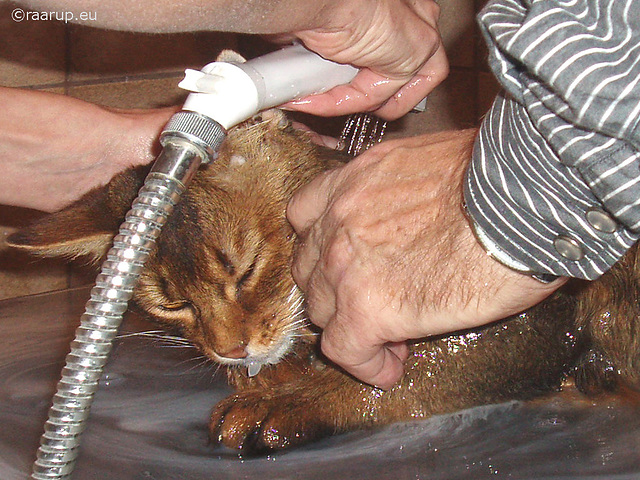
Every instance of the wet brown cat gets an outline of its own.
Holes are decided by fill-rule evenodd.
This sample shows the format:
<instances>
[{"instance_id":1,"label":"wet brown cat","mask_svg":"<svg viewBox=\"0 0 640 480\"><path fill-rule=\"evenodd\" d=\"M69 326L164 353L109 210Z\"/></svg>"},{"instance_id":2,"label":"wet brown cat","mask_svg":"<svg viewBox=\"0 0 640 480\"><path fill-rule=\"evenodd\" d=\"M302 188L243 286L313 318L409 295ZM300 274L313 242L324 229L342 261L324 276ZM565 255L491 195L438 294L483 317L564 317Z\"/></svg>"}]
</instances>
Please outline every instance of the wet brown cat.
<instances>
[{"instance_id":1,"label":"wet brown cat","mask_svg":"<svg viewBox=\"0 0 640 480\"><path fill-rule=\"evenodd\" d=\"M305 318L304 301L289 272L295 236L285 217L285 206L294 191L318 173L339 164L334 153L315 147L302 132L294 131L280 112L272 112L261 120L255 119L232 130L216 163L200 171L161 233L154 256L149 261L135 293L135 303L158 322L178 330L212 360L228 367L229 379L239 391L214 407L210 427L212 439L234 448L256 451L291 447L326 435L449 412L477 405L532 397L559 387L566 375L574 371L580 388L591 393L622 380L638 387L640 340L638 324L637 258L634 249L616 269L592 285L574 283L535 309L493 325L452 335L415 342L401 384L386 392L358 382L316 355L316 336ZM12 236L9 240L14 247L47 256L88 256L98 260L103 255L142 182L145 172L139 169L119 175L106 187L93 192L72 206ZM474 131L459 133L465 146L459 155L469 155ZM435 134L432 141L447 141Z\"/></svg>"}]
</instances>

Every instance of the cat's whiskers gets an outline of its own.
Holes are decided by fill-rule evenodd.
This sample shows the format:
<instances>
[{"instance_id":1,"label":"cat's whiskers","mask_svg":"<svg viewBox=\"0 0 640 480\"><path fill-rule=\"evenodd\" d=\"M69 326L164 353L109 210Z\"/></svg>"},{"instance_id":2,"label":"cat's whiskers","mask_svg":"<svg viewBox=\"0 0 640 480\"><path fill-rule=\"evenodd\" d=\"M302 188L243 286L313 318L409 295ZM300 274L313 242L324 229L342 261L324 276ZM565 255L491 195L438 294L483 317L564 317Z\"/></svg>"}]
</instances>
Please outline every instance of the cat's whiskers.
<instances>
[{"instance_id":1,"label":"cat's whiskers","mask_svg":"<svg viewBox=\"0 0 640 480\"><path fill-rule=\"evenodd\" d=\"M286 303L288 308L288 315L285 317L286 325L284 329L284 334L289 334L301 329L310 324L306 316L304 309L304 298L299 288L295 284L287 297Z\"/></svg>"},{"instance_id":2,"label":"cat's whiskers","mask_svg":"<svg viewBox=\"0 0 640 480\"><path fill-rule=\"evenodd\" d=\"M283 334L293 336L301 336L301 334L304 334L305 327L309 327L310 323L307 318L298 318L286 324L283 328Z\"/></svg>"},{"instance_id":3,"label":"cat's whiskers","mask_svg":"<svg viewBox=\"0 0 640 480\"><path fill-rule=\"evenodd\" d=\"M193 362L199 362L194 365L190 367L190 370L205 365L210 362L214 365L217 365L211 361L206 355L198 355L181 361L176 364L177 366L181 366L189 364Z\"/></svg>"},{"instance_id":4,"label":"cat's whiskers","mask_svg":"<svg viewBox=\"0 0 640 480\"><path fill-rule=\"evenodd\" d=\"M159 335L164 335L167 333L162 330L147 330L149 331L133 332L121 334L118 334L116 338L126 338L142 336L147 336L151 337Z\"/></svg>"},{"instance_id":5,"label":"cat's whiskers","mask_svg":"<svg viewBox=\"0 0 640 480\"><path fill-rule=\"evenodd\" d=\"M284 333L289 333L298 332L307 327L311 325L310 321L305 317L300 318L292 318L292 322L287 324L283 329Z\"/></svg>"},{"instance_id":6,"label":"cat's whiskers","mask_svg":"<svg viewBox=\"0 0 640 480\"><path fill-rule=\"evenodd\" d=\"M153 340L155 345L161 348L184 348L200 350L188 340L182 337L167 334L164 330L150 330L148 331L136 332L120 334L116 337L120 339L133 338L141 338ZM181 373L186 374L195 371L202 370L201 377L207 376L213 378L217 375L222 366L212 360L204 354L200 354L177 362L174 367L179 369L186 368Z\"/></svg>"},{"instance_id":7,"label":"cat's whiskers","mask_svg":"<svg viewBox=\"0 0 640 480\"><path fill-rule=\"evenodd\" d=\"M214 367L215 369L214 375L217 372L220 366L219 364L215 363L205 355L200 355L178 363L177 365L180 366L186 365L192 362L198 362L188 368L184 373L187 373L200 368L205 367Z\"/></svg>"},{"instance_id":8,"label":"cat's whiskers","mask_svg":"<svg viewBox=\"0 0 640 480\"><path fill-rule=\"evenodd\" d=\"M219 371L223 366L220 364L215 362L205 355L200 355L180 362L176 366L176 368L184 366L189 368L182 370L181 374L188 374L193 372L197 372L200 379L207 379L211 381L218 376ZM192 362L198 362L190 366L187 365Z\"/></svg>"},{"instance_id":9,"label":"cat's whiskers","mask_svg":"<svg viewBox=\"0 0 640 480\"><path fill-rule=\"evenodd\" d=\"M312 325L306 314L304 307L304 298L299 288L295 284L287 299L287 303L289 311L288 315L285 319L285 325L283 329L283 335L287 337L293 344L298 338L312 337L318 334L307 328Z\"/></svg>"},{"instance_id":10,"label":"cat's whiskers","mask_svg":"<svg viewBox=\"0 0 640 480\"><path fill-rule=\"evenodd\" d=\"M161 330L149 330L151 331L136 332L118 335L118 339L139 337L146 338L153 340L157 340L161 347L170 348L197 348L188 340L182 337L167 334L167 333Z\"/></svg>"},{"instance_id":11,"label":"cat's whiskers","mask_svg":"<svg viewBox=\"0 0 640 480\"><path fill-rule=\"evenodd\" d=\"M301 307L304 302L304 298L301 291L296 284L294 285L291 290L286 301L286 303L290 305L293 310L297 310Z\"/></svg>"}]
</instances>

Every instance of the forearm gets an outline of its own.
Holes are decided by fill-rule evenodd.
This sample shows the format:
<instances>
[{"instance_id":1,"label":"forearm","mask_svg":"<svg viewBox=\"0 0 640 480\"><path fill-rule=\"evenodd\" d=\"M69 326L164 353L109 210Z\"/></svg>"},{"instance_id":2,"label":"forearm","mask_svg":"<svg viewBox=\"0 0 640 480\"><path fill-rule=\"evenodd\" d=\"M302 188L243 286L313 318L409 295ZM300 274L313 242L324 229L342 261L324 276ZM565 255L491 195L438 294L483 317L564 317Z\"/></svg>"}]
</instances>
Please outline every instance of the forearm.
<instances>
[{"instance_id":1,"label":"forearm","mask_svg":"<svg viewBox=\"0 0 640 480\"><path fill-rule=\"evenodd\" d=\"M3 109L0 125L3 136L0 142L0 155L2 159L3 173L0 179L0 203L49 211L58 209L71 202L93 187L107 183L114 174L128 167L153 161L158 133L170 116L173 109L119 112L105 109L73 98L49 93L0 87Z\"/></svg>"},{"instance_id":2,"label":"forearm","mask_svg":"<svg viewBox=\"0 0 640 480\"><path fill-rule=\"evenodd\" d=\"M275 34L315 28L324 28L327 20L348 15L352 5L360 4L363 0L320 0L316 1L300 0L185 0L181 1L163 0L144 0L136 2L122 2L118 0L105 0L98 2L91 0L19 0L18 2L30 8L42 11L70 11L76 14L83 12L96 13L88 23L92 26L113 29L152 32L171 32L209 30L259 34Z\"/></svg>"}]
</instances>

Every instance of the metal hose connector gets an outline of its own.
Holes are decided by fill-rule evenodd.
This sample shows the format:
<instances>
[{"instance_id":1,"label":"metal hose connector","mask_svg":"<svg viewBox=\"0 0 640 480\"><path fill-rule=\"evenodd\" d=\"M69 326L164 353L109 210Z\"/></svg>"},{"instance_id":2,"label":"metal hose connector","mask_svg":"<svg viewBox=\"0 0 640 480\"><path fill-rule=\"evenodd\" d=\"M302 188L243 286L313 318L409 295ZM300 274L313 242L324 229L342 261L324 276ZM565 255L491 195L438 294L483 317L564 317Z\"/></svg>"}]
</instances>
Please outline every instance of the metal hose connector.
<instances>
[{"instance_id":1,"label":"metal hose connector","mask_svg":"<svg viewBox=\"0 0 640 480\"><path fill-rule=\"evenodd\" d=\"M202 139L194 143L187 126L180 126L188 131L183 135L172 130L163 132L162 141L164 147L126 217L102 266L74 339L51 406L32 473L32 479L40 480L69 478L75 466L81 435L85 428L92 402L115 338L144 265L152 251L162 228L201 163L208 162L224 139L224 130L216 124L210 126L221 133L212 139L207 137L209 149L202 149ZM184 124L185 114L193 116L200 129L202 121L199 115L191 112L179 112Z\"/></svg>"}]
</instances>

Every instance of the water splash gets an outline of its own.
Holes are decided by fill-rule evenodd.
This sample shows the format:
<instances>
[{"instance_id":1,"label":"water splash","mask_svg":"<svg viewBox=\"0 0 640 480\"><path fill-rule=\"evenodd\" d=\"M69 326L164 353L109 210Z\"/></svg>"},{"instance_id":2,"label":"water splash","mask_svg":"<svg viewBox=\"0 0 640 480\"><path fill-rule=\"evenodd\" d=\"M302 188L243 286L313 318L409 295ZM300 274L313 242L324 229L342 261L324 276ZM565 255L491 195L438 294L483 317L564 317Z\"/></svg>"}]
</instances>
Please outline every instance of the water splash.
<instances>
[{"instance_id":1,"label":"water splash","mask_svg":"<svg viewBox=\"0 0 640 480\"><path fill-rule=\"evenodd\" d=\"M386 130L387 122L370 114L364 113L358 113L349 116L346 121L338 141L337 150L341 150L351 156L356 156L370 148L381 141Z\"/></svg>"}]
</instances>

